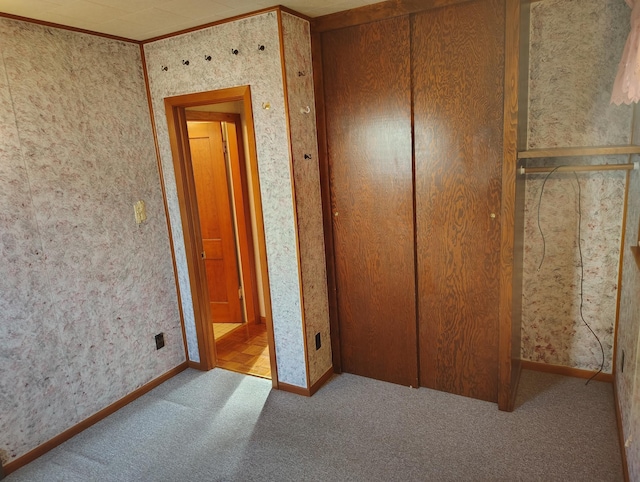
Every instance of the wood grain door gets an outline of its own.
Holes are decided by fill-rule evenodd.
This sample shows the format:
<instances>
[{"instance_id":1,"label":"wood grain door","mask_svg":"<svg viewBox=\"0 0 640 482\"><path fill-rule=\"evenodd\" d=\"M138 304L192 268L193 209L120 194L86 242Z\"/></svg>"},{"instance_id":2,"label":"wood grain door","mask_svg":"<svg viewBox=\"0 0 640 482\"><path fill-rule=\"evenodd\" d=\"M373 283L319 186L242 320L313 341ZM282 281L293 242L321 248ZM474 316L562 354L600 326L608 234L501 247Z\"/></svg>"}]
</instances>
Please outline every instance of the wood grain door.
<instances>
[{"instance_id":1,"label":"wood grain door","mask_svg":"<svg viewBox=\"0 0 640 482\"><path fill-rule=\"evenodd\" d=\"M410 34L408 17L403 17L323 33L322 40L328 151L335 251L339 335L343 371L409 386L417 386L417 340L415 292L411 133Z\"/></svg>"},{"instance_id":2,"label":"wood grain door","mask_svg":"<svg viewBox=\"0 0 640 482\"><path fill-rule=\"evenodd\" d=\"M420 380L423 386L490 401L497 400L500 218L503 104L504 38L504 0L482 0L426 11L412 16L412 55L416 192L416 225L419 311Z\"/></svg>"},{"instance_id":3,"label":"wood grain door","mask_svg":"<svg viewBox=\"0 0 640 482\"><path fill-rule=\"evenodd\" d=\"M203 249L209 298L213 322L243 322L240 298L240 285L238 271L238 264L227 172L222 133L221 122L188 122L188 131Z\"/></svg>"}]
</instances>

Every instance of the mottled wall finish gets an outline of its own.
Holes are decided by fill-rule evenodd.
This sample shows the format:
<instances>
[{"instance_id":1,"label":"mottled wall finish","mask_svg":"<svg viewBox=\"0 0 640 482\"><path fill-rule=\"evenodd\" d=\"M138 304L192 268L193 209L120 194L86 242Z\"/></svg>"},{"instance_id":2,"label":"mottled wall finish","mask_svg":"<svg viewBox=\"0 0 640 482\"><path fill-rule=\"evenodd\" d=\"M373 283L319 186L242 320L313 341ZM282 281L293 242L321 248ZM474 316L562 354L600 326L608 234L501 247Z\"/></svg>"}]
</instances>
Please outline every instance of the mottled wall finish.
<instances>
[{"instance_id":1,"label":"mottled wall finish","mask_svg":"<svg viewBox=\"0 0 640 482\"><path fill-rule=\"evenodd\" d=\"M629 29L629 9L623 0L545 0L531 4L530 59L528 140L529 148L628 144L630 139L632 111L630 106L616 106L609 103L613 83Z\"/></svg>"},{"instance_id":2,"label":"mottled wall finish","mask_svg":"<svg viewBox=\"0 0 640 482\"><path fill-rule=\"evenodd\" d=\"M640 359L638 355L640 348L640 300L638 296L640 292L640 268L634 258L631 248L637 246L638 240L640 213L640 171L631 171L629 181L629 190L627 204L627 224L622 254L623 260L617 346L616 375L616 383L624 436L625 440L631 435L634 441L627 450L627 459L631 475L630 480L640 480ZM622 371L622 358L624 352L624 371ZM639 162L640 156L634 156L634 161Z\"/></svg>"},{"instance_id":3,"label":"mottled wall finish","mask_svg":"<svg viewBox=\"0 0 640 482\"><path fill-rule=\"evenodd\" d=\"M579 210L577 178L571 173L554 173L547 179L539 211L539 218L546 245L546 250L538 226L538 209L542 185L546 174L528 176L526 185L524 279L522 337L522 357L528 360L597 371L602 361L602 353L597 342L580 317L580 252L578 248ZM611 374L613 342L616 316L618 273L626 172L619 171L578 174L581 196L581 246L584 266L583 298L583 317L598 336L604 348L605 359L604 371ZM602 158L563 158L561 164L616 163L616 157ZM557 159L542 159L529 165L556 165ZM544 252L544 262L538 270Z\"/></svg>"},{"instance_id":4,"label":"mottled wall finish","mask_svg":"<svg viewBox=\"0 0 640 482\"><path fill-rule=\"evenodd\" d=\"M630 106L610 106L609 100L616 69L629 29L629 8L618 0L547 0L531 4L528 148L630 144L633 112ZM547 241L547 256L541 271L537 270L542 251L542 240L537 227L537 206L544 175L528 175L526 185L525 242L522 341L522 357L527 360L593 370L599 368L602 356L599 346L580 318L580 269L577 245L577 187L574 175L556 173L547 181L541 213L541 222ZM625 176L619 172L578 173L582 191L582 246L585 268L583 314L603 342L605 353L604 371L611 373L613 336L615 328L616 304ZM544 159L528 162L529 166L548 165L628 162L626 156Z\"/></svg>"},{"instance_id":5,"label":"mottled wall finish","mask_svg":"<svg viewBox=\"0 0 640 482\"><path fill-rule=\"evenodd\" d=\"M278 375L279 381L306 388L306 370L296 243L294 207L284 97L279 32L276 12L270 12L147 44L145 50L152 100L169 207L190 356L193 361L198 359L193 311L177 192L163 99L171 96L215 90L245 85L251 88L267 252ZM260 107L267 102L272 105L268 111ZM231 55L231 48L239 49L239 55ZM212 61L205 61L204 55L211 55ZM258 45L265 45L265 51L258 50ZM189 60L189 66L183 65L182 60Z\"/></svg>"},{"instance_id":6,"label":"mottled wall finish","mask_svg":"<svg viewBox=\"0 0 640 482\"><path fill-rule=\"evenodd\" d=\"M97 37L0 18L0 214L0 455L4 463L20 456L185 361L185 357L169 243L138 46ZM136 226L132 204L140 198L147 203L148 223ZM155 350L154 335L164 331L167 345L162 351Z\"/></svg>"},{"instance_id":7,"label":"mottled wall finish","mask_svg":"<svg viewBox=\"0 0 640 482\"><path fill-rule=\"evenodd\" d=\"M282 23L291 138L292 147L295 193L302 278L306 337L308 349L308 364L310 383L314 383L332 367L324 238L315 116L315 109L309 21L283 12ZM315 344L316 333L321 333L322 347L316 351ZM304 155L310 155L311 159L305 159ZM306 107L311 110L306 114Z\"/></svg>"}]
</instances>

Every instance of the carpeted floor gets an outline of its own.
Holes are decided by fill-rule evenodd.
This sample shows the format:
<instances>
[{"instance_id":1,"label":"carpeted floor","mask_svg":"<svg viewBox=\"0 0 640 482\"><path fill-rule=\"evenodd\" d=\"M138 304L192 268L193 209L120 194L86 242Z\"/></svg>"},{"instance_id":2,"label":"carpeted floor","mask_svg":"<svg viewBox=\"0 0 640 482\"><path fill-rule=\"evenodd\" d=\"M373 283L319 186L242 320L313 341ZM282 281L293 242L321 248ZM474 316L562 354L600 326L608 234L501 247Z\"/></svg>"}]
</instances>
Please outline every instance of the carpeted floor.
<instances>
[{"instance_id":1,"label":"carpeted floor","mask_svg":"<svg viewBox=\"0 0 640 482\"><path fill-rule=\"evenodd\" d=\"M496 405L422 388L412 389L346 374L335 377L311 399L271 389L270 381L216 369L207 373L189 369L10 476L2 482L149 481L560 481L623 481L611 385L600 381L584 386L584 380L524 371L515 412L499 412Z\"/></svg>"}]
</instances>

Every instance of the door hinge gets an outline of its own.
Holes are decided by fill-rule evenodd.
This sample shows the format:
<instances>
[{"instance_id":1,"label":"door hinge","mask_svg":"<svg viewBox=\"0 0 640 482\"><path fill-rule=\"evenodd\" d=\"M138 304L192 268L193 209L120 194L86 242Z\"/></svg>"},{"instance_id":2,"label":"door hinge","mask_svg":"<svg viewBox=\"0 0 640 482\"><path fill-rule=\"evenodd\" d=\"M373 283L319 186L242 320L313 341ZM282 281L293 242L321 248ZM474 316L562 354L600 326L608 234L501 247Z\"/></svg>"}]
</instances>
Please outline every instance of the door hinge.
<instances>
[{"instance_id":1,"label":"door hinge","mask_svg":"<svg viewBox=\"0 0 640 482\"><path fill-rule=\"evenodd\" d=\"M225 141L227 140L223 141L223 148L225 156L229 155L228 154L227 141Z\"/></svg>"},{"instance_id":2,"label":"door hinge","mask_svg":"<svg viewBox=\"0 0 640 482\"><path fill-rule=\"evenodd\" d=\"M201 256L202 259L206 259L206 255L205 251L202 251Z\"/></svg>"},{"instance_id":3,"label":"door hinge","mask_svg":"<svg viewBox=\"0 0 640 482\"><path fill-rule=\"evenodd\" d=\"M242 287L239 287L238 290L239 299L243 299L243 291Z\"/></svg>"}]
</instances>

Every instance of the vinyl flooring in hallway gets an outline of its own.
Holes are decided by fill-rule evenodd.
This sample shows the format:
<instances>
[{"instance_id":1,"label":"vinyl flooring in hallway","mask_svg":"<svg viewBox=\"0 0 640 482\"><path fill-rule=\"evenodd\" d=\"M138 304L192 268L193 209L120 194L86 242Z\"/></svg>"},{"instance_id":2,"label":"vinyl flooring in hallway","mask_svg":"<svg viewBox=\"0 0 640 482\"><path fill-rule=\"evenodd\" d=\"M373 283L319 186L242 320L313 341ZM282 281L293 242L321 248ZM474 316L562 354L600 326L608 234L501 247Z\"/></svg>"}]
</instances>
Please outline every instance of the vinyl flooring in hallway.
<instances>
[{"instance_id":1,"label":"vinyl flooring in hallway","mask_svg":"<svg viewBox=\"0 0 640 482\"><path fill-rule=\"evenodd\" d=\"M247 323L216 341L217 361L218 367L263 378L271 379L270 363L266 329L266 324L252 324Z\"/></svg>"}]
</instances>

